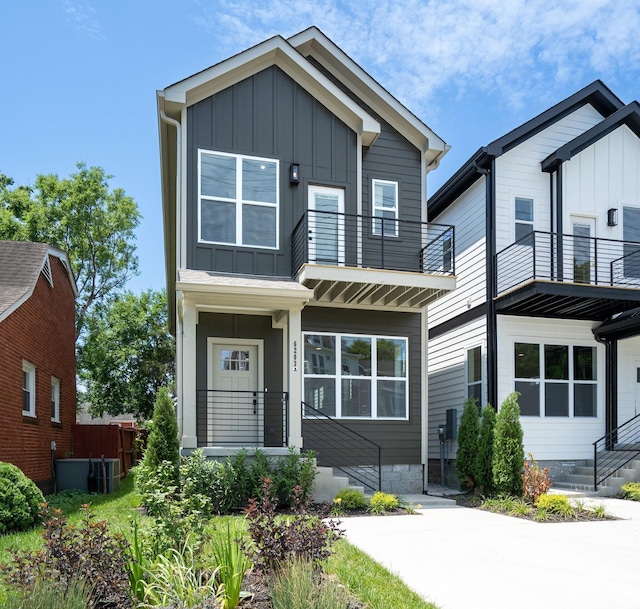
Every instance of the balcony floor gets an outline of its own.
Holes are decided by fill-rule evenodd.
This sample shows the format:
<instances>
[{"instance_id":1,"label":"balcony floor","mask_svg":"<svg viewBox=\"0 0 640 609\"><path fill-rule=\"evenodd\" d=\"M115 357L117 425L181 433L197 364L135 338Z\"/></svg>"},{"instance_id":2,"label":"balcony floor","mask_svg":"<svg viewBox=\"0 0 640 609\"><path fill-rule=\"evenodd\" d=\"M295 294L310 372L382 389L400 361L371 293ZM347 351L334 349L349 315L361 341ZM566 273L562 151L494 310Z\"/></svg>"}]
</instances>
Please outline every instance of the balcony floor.
<instances>
[{"instance_id":1,"label":"balcony floor","mask_svg":"<svg viewBox=\"0 0 640 609\"><path fill-rule=\"evenodd\" d=\"M603 321L616 313L640 307L640 290L636 288L588 285L547 281L533 280L496 297L496 312L503 314L552 318L590 320Z\"/></svg>"}]
</instances>

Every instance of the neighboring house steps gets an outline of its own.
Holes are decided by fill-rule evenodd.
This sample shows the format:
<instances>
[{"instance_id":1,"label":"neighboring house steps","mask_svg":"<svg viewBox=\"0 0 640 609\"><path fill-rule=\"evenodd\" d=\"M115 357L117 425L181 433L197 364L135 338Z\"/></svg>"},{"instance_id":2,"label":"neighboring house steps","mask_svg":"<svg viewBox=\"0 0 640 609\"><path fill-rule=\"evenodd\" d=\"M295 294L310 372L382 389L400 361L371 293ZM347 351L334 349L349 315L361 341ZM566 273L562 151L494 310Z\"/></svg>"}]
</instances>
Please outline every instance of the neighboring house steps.
<instances>
[{"instance_id":1,"label":"neighboring house steps","mask_svg":"<svg viewBox=\"0 0 640 609\"><path fill-rule=\"evenodd\" d=\"M566 490L574 492L579 492L604 496L614 496L620 493L620 489L626 482L636 482L640 481L640 458L631 461L619 469L605 480L598 485L598 491L594 490L594 464L593 460L587 460L584 465L574 467L572 473L563 475L562 480L554 480L552 488L558 491Z\"/></svg>"},{"instance_id":2,"label":"neighboring house steps","mask_svg":"<svg viewBox=\"0 0 640 609\"><path fill-rule=\"evenodd\" d=\"M329 467L317 466L317 473L314 484L314 490L313 495L314 501L319 503L332 502L340 490L348 487L360 491L364 493L364 487L360 486L351 485L347 476L339 475L334 474L333 468Z\"/></svg>"}]
</instances>

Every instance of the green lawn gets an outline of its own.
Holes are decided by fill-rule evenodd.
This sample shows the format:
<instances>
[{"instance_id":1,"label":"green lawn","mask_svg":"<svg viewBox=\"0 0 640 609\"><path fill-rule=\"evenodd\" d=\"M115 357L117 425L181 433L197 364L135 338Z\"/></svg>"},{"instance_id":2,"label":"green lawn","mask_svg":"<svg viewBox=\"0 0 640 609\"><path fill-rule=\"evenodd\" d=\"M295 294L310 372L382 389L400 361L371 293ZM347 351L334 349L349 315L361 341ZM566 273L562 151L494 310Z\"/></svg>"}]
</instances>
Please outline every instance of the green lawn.
<instances>
[{"instance_id":1,"label":"green lawn","mask_svg":"<svg viewBox=\"0 0 640 609\"><path fill-rule=\"evenodd\" d=\"M435 605L426 602L404 585L400 578L392 574L368 556L344 540L340 540L335 547L335 553L327 565L327 571L336 574L343 583L371 609L437 609ZM67 496L50 498L51 505L62 509L69 522L78 522L82 515L80 508L82 504L91 503L93 512L98 520L108 520L111 529L131 537L131 519L143 521L147 518L136 509L139 505L138 498L133 488L133 478L129 476L123 480L119 490L109 495L89 495L75 492L71 497ZM6 563L10 558L9 548L36 549L41 543L40 528L27 532L0 536L0 564Z\"/></svg>"}]
</instances>

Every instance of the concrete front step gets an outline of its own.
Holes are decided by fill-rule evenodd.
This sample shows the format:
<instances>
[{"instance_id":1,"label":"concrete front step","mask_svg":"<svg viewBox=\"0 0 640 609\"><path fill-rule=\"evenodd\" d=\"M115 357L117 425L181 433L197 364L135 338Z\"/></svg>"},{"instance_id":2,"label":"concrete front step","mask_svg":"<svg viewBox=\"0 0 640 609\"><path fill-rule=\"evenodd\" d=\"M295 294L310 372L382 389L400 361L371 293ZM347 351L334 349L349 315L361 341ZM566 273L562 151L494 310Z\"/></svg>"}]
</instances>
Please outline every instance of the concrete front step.
<instances>
[{"instance_id":1,"label":"concrete front step","mask_svg":"<svg viewBox=\"0 0 640 609\"><path fill-rule=\"evenodd\" d=\"M364 493L364 488L360 486L350 485L348 477L345 476L335 475L333 469L329 467L317 466L317 473L314 484L313 500L319 503L332 502L338 492L342 489L348 487L353 488Z\"/></svg>"}]
</instances>

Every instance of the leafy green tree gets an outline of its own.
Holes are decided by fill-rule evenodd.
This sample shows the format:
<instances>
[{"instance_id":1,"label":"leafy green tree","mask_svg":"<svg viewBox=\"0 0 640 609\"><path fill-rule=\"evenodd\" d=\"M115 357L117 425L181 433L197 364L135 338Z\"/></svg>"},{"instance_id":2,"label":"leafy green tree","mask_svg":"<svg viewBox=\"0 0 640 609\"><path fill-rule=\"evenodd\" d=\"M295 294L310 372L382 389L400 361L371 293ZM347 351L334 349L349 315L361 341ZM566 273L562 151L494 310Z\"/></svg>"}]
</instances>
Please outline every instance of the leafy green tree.
<instances>
[{"instance_id":1,"label":"leafy green tree","mask_svg":"<svg viewBox=\"0 0 640 609\"><path fill-rule=\"evenodd\" d=\"M86 317L86 339L78 349L78 375L88 389L83 398L91 404L91 412L99 416L106 412L114 416L128 411L146 418L151 417L159 388L173 383L175 368L175 342L168 330L166 295L165 291L148 290L138 296L130 292L121 293L96 306Z\"/></svg>"},{"instance_id":2,"label":"leafy green tree","mask_svg":"<svg viewBox=\"0 0 640 609\"><path fill-rule=\"evenodd\" d=\"M518 497L523 495L522 476L524 460L523 433L520 421L520 411L517 399L519 394L517 391L509 394L502 404L496 418L493 459L492 464L495 493Z\"/></svg>"},{"instance_id":3,"label":"leafy green tree","mask_svg":"<svg viewBox=\"0 0 640 609\"><path fill-rule=\"evenodd\" d=\"M168 461L176 467L176 477L179 458L179 445L177 419L173 401L167 387L161 387L158 391L153 414L151 429L143 461L144 466L155 469L164 461Z\"/></svg>"},{"instance_id":4,"label":"leafy green tree","mask_svg":"<svg viewBox=\"0 0 640 609\"><path fill-rule=\"evenodd\" d=\"M465 401L464 409L461 416L457 440L458 446L455 464L457 476L462 490L475 489L477 485L476 466L476 456L478 452L479 433L480 429L478 409L475 398L470 398Z\"/></svg>"},{"instance_id":5,"label":"leafy green tree","mask_svg":"<svg viewBox=\"0 0 640 609\"><path fill-rule=\"evenodd\" d=\"M491 405L486 405L482 412L480 427L478 452L477 452L475 465L476 479L477 486L485 497L490 497L493 493L493 471L492 466L494 437L496 417L494 409Z\"/></svg>"},{"instance_id":6,"label":"leafy green tree","mask_svg":"<svg viewBox=\"0 0 640 609\"><path fill-rule=\"evenodd\" d=\"M123 287L130 278L137 273L138 261L135 253L134 230L141 219L136 202L121 189L110 190L108 182L112 177L99 167L88 167L83 163L77 163L78 172L62 180L56 174L37 175L34 186L15 186L11 178L0 174L0 239L46 242L67 252L77 283L79 293L76 303L76 339L82 334L85 317L91 306Z\"/></svg>"}]
</instances>

